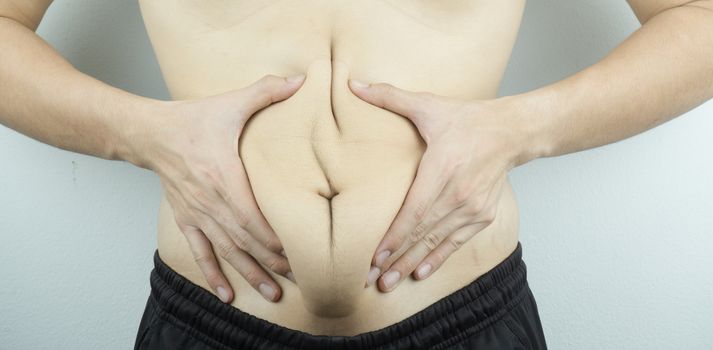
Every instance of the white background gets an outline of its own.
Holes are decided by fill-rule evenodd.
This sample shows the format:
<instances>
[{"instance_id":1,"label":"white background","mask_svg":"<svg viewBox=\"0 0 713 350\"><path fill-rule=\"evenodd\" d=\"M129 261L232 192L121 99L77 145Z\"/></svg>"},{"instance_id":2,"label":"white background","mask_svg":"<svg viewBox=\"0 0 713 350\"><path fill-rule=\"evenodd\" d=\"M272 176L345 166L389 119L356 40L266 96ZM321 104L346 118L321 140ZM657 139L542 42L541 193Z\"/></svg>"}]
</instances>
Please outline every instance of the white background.
<instances>
[{"instance_id":1,"label":"white background","mask_svg":"<svg viewBox=\"0 0 713 350\"><path fill-rule=\"evenodd\" d=\"M599 148L558 157L536 160L510 172L521 211L521 238L531 286L537 301L550 349L713 349L713 181L713 102L708 102L691 112L638 136ZM0 126L0 349L131 349L149 290L148 278L154 249L160 189L158 178L152 173L123 162L109 161L56 149ZM500 93L504 95L522 92L560 80L598 61L640 25L624 1L564 1L542 0L528 3L524 20ZM38 32L80 70L119 88L158 99L169 99L145 32L136 1L76 0L52 4Z\"/></svg>"}]
</instances>

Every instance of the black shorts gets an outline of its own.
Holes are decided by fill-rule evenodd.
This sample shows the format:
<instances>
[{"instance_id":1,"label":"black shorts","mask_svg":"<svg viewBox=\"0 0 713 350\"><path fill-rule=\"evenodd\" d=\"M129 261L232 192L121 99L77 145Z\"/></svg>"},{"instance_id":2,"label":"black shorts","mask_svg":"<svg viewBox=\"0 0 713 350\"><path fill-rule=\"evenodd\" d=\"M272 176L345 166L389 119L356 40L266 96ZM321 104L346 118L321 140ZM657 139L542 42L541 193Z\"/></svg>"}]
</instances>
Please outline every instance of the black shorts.
<instances>
[{"instance_id":1,"label":"black shorts","mask_svg":"<svg viewBox=\"0 0 713 350\"><path fill-rule=\"evenodd\" d=\"M535 300L526 280L526 266L522 259L522 248L519 242L516 250L500 264L468 285L437 301L424 309L397 323L381 329L352 336L335 336L313 335L268 322L221 302L217 297L178 274L159 259L158 252L154 253L154 268L150 276L151 290L139 328L134 349L547 349Z\"/></svg>"}]
</instances>

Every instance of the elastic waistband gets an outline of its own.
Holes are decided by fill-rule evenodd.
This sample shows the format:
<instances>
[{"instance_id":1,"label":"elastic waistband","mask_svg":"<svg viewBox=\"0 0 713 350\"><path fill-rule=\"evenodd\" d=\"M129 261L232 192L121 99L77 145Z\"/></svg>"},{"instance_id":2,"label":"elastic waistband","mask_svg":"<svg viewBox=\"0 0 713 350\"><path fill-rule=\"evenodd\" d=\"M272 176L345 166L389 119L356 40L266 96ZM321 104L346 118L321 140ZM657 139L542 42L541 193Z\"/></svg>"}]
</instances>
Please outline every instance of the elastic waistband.
<instances>
[{"instance_id":1,"label":"elastic waistband","mask_svg":"<svg viewBox=\"0 0 713 350\"><path fill-rule=\"evenodd\" d=\"M426 308L399 322L381 329L352 336L337 336L315 335L281 326L256 317L222 302L211 293L178 274L162 261L156 251L153 258L155 266L151 273L151 294L159 316L219 347L246 349L382 349L445 348L478 332L496 322L520 302L527 293L526 266L522 258L522 247L519 241L516 248L505 260L466 286L437 301Z\"/></svg>"}]
</instances>

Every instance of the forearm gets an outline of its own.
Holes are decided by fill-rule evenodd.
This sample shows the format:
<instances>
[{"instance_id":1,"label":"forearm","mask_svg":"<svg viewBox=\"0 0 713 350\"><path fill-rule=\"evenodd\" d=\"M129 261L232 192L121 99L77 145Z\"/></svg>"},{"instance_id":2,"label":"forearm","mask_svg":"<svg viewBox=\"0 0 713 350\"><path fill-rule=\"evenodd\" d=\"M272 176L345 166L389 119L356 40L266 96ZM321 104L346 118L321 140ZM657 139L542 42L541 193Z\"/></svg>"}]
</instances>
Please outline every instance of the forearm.
<instances>
[{"instance_id":1,"label":"forearm","mask_svg":"<svg viewBox=\"0 0 713 350\"><path fill-rule=\"evenodd\" d=\"M31 30L11 19L0 17L0 109L0 123L17 131L42 142L62 149L112 160L126 160L140 166L146 165L137 152L141 149L141 143L153 131L148 122L162 106L162 101L154 100L135 95L111 86L78 71L55 50Z\"/></svg>"},{"instance_id":2,"label":"forearm","mask_svg":"<svg viewBox=\"0 0 713 350\"><path fill-rule=\"evenodd\" d=\"M689 110L713 97L713 6L711 1L700 1L666 10L651 19L599 62L559 82L522 94L504 97L529 132L523 157L519 164L535 158L555 156L583 150L615 142L637 134L661 124Z\"/></svg>"}]
</instances>

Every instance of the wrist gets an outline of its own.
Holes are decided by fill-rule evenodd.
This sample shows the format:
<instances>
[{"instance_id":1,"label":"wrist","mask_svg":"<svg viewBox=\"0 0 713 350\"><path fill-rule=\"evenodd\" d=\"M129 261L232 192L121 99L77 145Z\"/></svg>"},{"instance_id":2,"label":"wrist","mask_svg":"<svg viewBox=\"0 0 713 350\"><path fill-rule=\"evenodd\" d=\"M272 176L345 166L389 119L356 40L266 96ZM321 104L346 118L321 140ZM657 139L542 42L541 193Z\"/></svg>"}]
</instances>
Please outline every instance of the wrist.
<instances>
[{"instance_id":1,"label":"wrist","mask_svg":"<svg viewBox=\"0 0 713 350\"><path fill-rule=\"evenodd\" d=\"M153 170L154 163L153 154L154 147L151 145L155 143L163 124L165 126L166 116L170 115L170 106L172 101L165 101L141 97L140 96L134 105L133 112L129 112L117 127L118 138L114 148L113 159L126 161L138 167L150 170Z\"/></svg>"},{"instance_id":2,"label":"wrist","mask_svg":"<svg viewBox=\"0 0 713 350\"><path fill-rule=\"evenodd\" d=\"M547 132L547 121L549 117L542 99L528 94L518 94L520 95L504 96L493 100L502 116L510 119L510 125L516 132L514 145L513 168L522 165L536 159L550 156L551 152L551 139Z\"/></svg>"}]
</instances>

